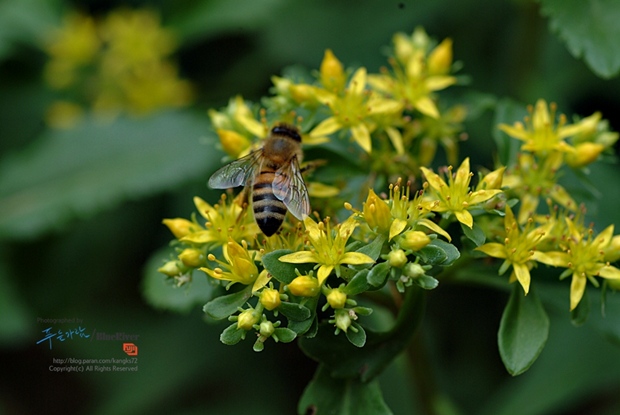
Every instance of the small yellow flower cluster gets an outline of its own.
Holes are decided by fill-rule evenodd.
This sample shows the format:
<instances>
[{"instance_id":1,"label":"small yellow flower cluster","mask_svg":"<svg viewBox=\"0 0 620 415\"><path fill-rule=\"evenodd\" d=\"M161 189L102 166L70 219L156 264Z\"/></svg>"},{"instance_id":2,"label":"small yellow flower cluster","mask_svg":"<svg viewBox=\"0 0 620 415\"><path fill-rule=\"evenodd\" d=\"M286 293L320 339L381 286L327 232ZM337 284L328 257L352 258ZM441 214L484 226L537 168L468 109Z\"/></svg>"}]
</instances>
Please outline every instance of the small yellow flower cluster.
<instances>
[{"instance_id":1,"label":"small yellow flower cluster","mask_svg":"<svg viewBox=\"0 0 620 415\"><path fill-rule=\"evenodd\" d=\"M489 256L504 259L500 274L512 267L511 281L518 281L527 295L530 287L531 270L537 262L567 269L559 278L572 275L570 294L570 310L576 309L583 296L587 279L598 287L597 276L620 282L620 270L609 263L618 260L618 246L620 236L613 236L613 224L595 237L593 229L586 229L582 223L583 217L582 212L578 212L580 220L576 222L570 212L577 211L577 204L567 190L558 184L559 170L565 165L575 168L581 168L595 161L603 151L610 148L618 138L618 134L608 131L606 122L601 119L601 113L596 113L573 124L568 124L565 115L560 115L556 125L555 105L551 104L551 111L545 101L541 99L529 110L530 114L525 120L525 126L518 121L512 126L501 124L498 128L522 142L515 166L509 166L503 180L503 185L507 198L514 198L519 200L519 210L516 219L510 206L505 207L503 242L490 242L476 248ZM536 221L536 214L541 196L546 197L564 208Z\"/></svg>"},{"instance_id":2,"label":"small yellow flower cluster","mask_svg":"<svg viewBox=\"0 0 620 415\"><path fill-rule=\"evenodd\" d=\"M558 171L562 166L581 167L591 162L617 139L598 113L568 126L564 116L555 125L555 109L540 100L525 124L501 125L500 129L524 143L514 164L473 175L468 156L458 164L458 142L465 111L461 106L444 109L437 92L457 83L452 71L452 42L448 38L435 46L421 28L411 35L395 34L391 69L370 75L364 67L348 71L331 50L326 51L315 80L273 77L275 96L262 100L262 109L236 95L225 108L208 112L222 148L232 160L243 157L259 147L276 121L300 126L302 142L313 156L326 157L316 174L331 184L310 183L308 187L314 212L298 221L286 216L280 231L269 237L262 236L245 201L247 191L230 203L226 197L213 207L198 197L193 201L206 223L172 218L164 221L177 239L178 255L159 269L180 284L191 281L192 271L201 270L214 285L225 285L227 290L204 306L208 315L235 321L220 337L225 344L234 344L252 330L258 337L253 349L260 351L268 338L285 342L302 335L315 336L321 311L333 310L327 321L359 348L366 341L363 327L356 321L373 310L356 304L360 297L383 288L397 308L405 293L438 287L442 271L462 259L465 265L481 253L503 260L499 273L512 269L511 282L518 281L526 294L531 289L531 271L537 263L567 268L562 278L572 274L570 306L573 310L583 296L586 279L597 284L596 276L620 282L620 270L609 264L620 259L620 236L613 236L613 225L597 236L572 215L577 204L558 182ZM543 218L536 215L540 196L546 196L565 208ZM450 166L432 169L439 144L443 146ZM314 197L327 197L324 206ZM280 328L281 315L289 322ZM374 192L384 187L388 194ZM405 183L399 177L412 178Z\"/></svg>"},{"instance_id":3,"label":"small yellow flower cluster","mask_svg":"<svg viewBox=\"0 0 620 415\"><path fill-rule=\"evenodd\" d=\"M169 107L187 106L192 100L192 90L189 82L178 78L177 69L170 58L176 47L176 43L171 32L161 27L158 15L154 11L121 9L111 12L101 19L78 13L71 13L66 16L63 25L51 33L44 48L49 58L44 70L44 76L48 85L62 94L63 98L58 100L48 109L47 121L50 126L68 128L76 123L86 107L101 115L112 116L122 112L138 115Z\"/></svg>"},{"instance_id":4,"label":"small yellow flower cluster","mask_svg":"<svg viewBox=\"0 0 620 415\"><path fill-rule=\"evenodd\" d=\"M577 204L565 188L558 184L558 172L565 164L574 168L582 168L595 161L602 152L610 148L618 140L619 134L608 131L607 124L598 112L573 124L567 124L566 116L560 115L556 125L556 104L548 105L545 100L539 99L534 108L528 107L530 114L525 120L525 124L516 121L513 126L502 124L498 127L510 136L522 142L516 165L510 168L504 178L504 185L510 189L509 195L517 197L521 203L517 221L522 224L536 212L541 197L549 197L555 202L573 211L577 209Z\"/></svg>"}]
</instances>

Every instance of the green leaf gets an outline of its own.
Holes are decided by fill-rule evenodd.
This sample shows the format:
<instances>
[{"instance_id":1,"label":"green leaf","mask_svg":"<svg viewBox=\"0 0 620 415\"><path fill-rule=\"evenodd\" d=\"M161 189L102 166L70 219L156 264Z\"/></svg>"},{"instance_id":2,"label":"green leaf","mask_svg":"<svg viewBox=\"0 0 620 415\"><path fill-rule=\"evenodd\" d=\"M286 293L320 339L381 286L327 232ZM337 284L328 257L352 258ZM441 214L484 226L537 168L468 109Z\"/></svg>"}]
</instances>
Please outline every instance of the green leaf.
<instances>
[{"instance_id":1,"label":"green leaf","mask_svg":"<svg viewBox=\"0 0 620 415\"><path fill-rule=\"evenodd\" d=\"M288 328L290 329L299 335L306 334L309 332L316 318L315 314L313 316L307 319L301 321L289 320Z\"/></svg>"},{"instance_id":2,"label":"green leaf","mask_svg":"<svg viewBox=\"0 0 620 415\"><path fill-rule=\"evenodd\" d=\"M277 336L279 342L288 343L292 342L295 338L296 338L297 334L296 332L287 328L283 328L282 327L274 329L274 335Z\"/></svg>"},{"instance_id":3,"label":"green leaf","mask_svg":"<svg viewBox=\"0 0 620 415\"><path fill-rule=\"evenodd\" d=\"M323 363L334 377L343 378L360 377L362 381L366 382L376 377L403 349L407 344L422 318L425 302L425 291L413 285L406 293L404 301L395 324L388 332L377 332L366 330L366 344L361 348L353 346L345 336L335 335L329 324L324 323L314 338L302 337L299 344L304 353L313 359Z\"/></svg>"},{"instance_id":4,"label":"green leaf","mask_svg":"<svg viewBox=\"0 0 620 415\"><path fill-rule=\"evenodd\" d=\"M288 284L294 280L297 276L296 269L302 274L308 274L313 268L313 264L294 264L280 261L279 258L287 254L293 253L293 250L281 249L269 253L263 256L262 261L263 265L273 277L281 283Z\"/></svg>"},{"instance_id":5,"label":"green leaf","mask_svg":"<svg viewBox=\"0 0 620 415\"><path fill-rule=\"evenodd\" d=\"M204 312L211 317L217 320L223 319L228 317L237 311L246 301L252 297L252 285L249 285L238 292L216 298L205 305L203 309Z\"/></svg>"},{"instance_id":6,"label":"green leaf","mask_svg":"<svg viewBox=\"0 0 620 415\"><path fill-rule=\"evenodd\" d=\"M379 287L384 285L386 281L390 268L390 264L387 262L383 262L376 265L372 268L368 274L367 279L368 283L374 287Z\"/></svg>"},{"instance_id":7,"label":"green leaf","mask_svg":"<svg viewBox=\"0 0 620 415\"><path fill-rule=\"evenodd\" d=\"M380 386L377 380L366 383L356 379L338 379L330 376L330 372L324 365L320 365L313 379L306 388L298 404L298 414L305 414L311 413L316 414L349 415L388 415L392 413L383 398Z\"/></svg>"},{"instance_id":8,"label":"green leaf","mask_svg":"<svg viewBox=\"0 0 620 415\"><path fill-rule=\"evenodd\" d=\"M433 241L423 248L415 253L427 264L436 265L449 266L460 257L460 253L454 245L439 239L434 239Z\"/></svg>"},{"instance_id":9,"label":"green leaf","mask_svg":"<svg viewBox=\"0 0 620 415\"><path fill-rule=\"evenodd\" d=\"M357 347L361 348L365 345L367 336L365 331L363 327L356 322L352 322L351 327L348 328L345 334L350 343ZM357 330L353 330L354 327Z\"/></svg>"},{"instance_id":10,"label":"green leaf","mask_svg":"<svg viewBox=\"0 0 620 415\"><path fill-rule=\"evenodd\" d=\"M461 228L466 237L469 239L478 247L485 243L486 237L483 230L474 222L472 229L461 223Z\"/></svg>"},{"instance_id":11,"label":"green leaf","mask_svg":"<svg viewBox=\"0 0 620 415\"><path fill-rule=\"evenodd\" d=\"M289 319L298 321L302 321L308 319L311 315L311 311L306 307L302 305L296 303L288 302L283 301L278 308L279 313L280 312Z\"/></svg>"},{"instance_id":12,"label":"green leaf","mask_svg":"<svg viewBox=\"0 0 620 415\"><path fill-rule=\"evenodd\" d=\"M498 342L500 354L505 367L511 375L515 376L525 372L539 356L543 349L548 338L549 326L549 319L538 297L531 287L527 296L524 295L519 284L513 284L512 292L502 317L498 334Z\"/></svg>"},{"instance_id":13,"label":"green leaf","mask_svg":"<svg viewBox=\"0 0 620 415\"><path fill-rule=\"evenodd\" d=\"M426 290L430 290L435 288L438 286L439 282L438 280L430 276L426 275L423 275L419 277L414 279L414 281L417 285Z\"/></svg>"},{"instance_id":14,"label":"green leaf","mask_svg":"<svg viewBox=\"0 0 620 415\"><path fill-rule=\"evenodd\" d=\"M164 309L182 313L186 313L212 299L213 294L217 287L209 282L207 276L202 272L197 272L193 274L191 283L178 287L173 284L168 277L156 270L163 265L164 260L170 258L176 252L170 247L165 247L155 252L147 262L143 270L142 289L142 294L146 301L152 306L159 309Z\"/></svg>"},{"instance_id":15,"label":"green leaf","mask_svg":"<svg viewBox=\"0 0 620 415\"><path fill-rule=\"evenodd\" d=\"M87 119L73 129L47 131L32 145L18 153L10 154L0 160L0 238L31 238L51 229L60 227L72 219L89 217L102 210L111 208L126 199L134 199L172 188L191 178L205 176L212 165L217 164L220 152L212 150L216 140L206 116L195 116L180 112L168 112L150 118L132 119L120 119L113 123L103 123L94 119ZM206 146L199 142L200 137L207 137L209 141Z\"/></svg>"},{"instance_id":16,"label":"green leaf","mask_svg":"<svg viewBox=\"0 0 620 415\"><path fill-rule=\"evenodd\" d=\"M386 235L380 234L370 243L364 245L356 251L367 255L376 261L381 253L383 245L386 239Z\"/></svg>"},{"instance_id":17,"label":"green leaf","mask_svg":"<svg viewBox=\"0 0 620 415\"><path fill-rule=\"evenodd\" d=\"M227 345L232 345L236 344L244 338L245 334L244 330L237 327L237 321L223 331L220 336L220 341Z\"/></svg>"},{"instance_id":18,"label":"green leaf","mask_svg":"<svg viewBox=\"0 0 620 415\"><path fill-rule=\"evenodd\" d=\"M610 78L618 74L620 67L620 24L620 3L616 0L541 0L541 13L549 17L551 30L557 33L560 38L565 42L568 50L575 58L583 58L592 71L602 78Z\"/></svg>"},{"instance_id":19,"label":"green leaf","mask_svg":"<svg viewBox=\"0 0 620 415\"><path fill-rule=\"evenodd\" d=\"M367 275L369 274L369 270L365 269L358 272L355 275L343 289L342 291L349 296L354 296L368 290L370 286L367 280Z\"/></svg>"}]
</instances>

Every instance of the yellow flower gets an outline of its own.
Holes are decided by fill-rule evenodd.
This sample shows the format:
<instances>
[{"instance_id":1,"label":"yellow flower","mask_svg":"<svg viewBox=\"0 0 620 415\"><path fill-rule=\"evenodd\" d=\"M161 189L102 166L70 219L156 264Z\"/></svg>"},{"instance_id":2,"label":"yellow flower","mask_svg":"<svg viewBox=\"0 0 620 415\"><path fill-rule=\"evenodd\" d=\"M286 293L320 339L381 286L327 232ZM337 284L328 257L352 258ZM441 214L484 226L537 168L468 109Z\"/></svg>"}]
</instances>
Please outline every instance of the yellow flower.
<instances>
[{"instance_id":1,"label":"yellow flower","mask_svg":"<svg viewBox=\"0 0 620 415\"><path fill-rule=\"evenodd\" d=\"M402 110L402 105L397 101L384 98L373 92L366 89L367 72L365 68L360 68L353 75L347 87L343 91L336 93L325 91L320 99L330 108L332 115L317 125L310 133L310 137L315 139L324 137L341 130L348 130L356 143L367 153L371 152L372 145L370 136L376 127L372 116L393 113L397 113Z\"/></svg>"},{"instance_id":2,"label":"yellow flower","mask_svg":"<svg viewBox=\"0 0 620 415\"><path fill-rule=\"evenodd\" d=\"M346 244L353 231L357 225L356 219L352 216L335 228L335 236L330 227L328 217L324 222L316 223L309 217L304 219L304 223L308 237L313 248L311 251L302 251L289 254L280 257L280 261L290 263L316 263L319 268L317 276L319 285L321 285L334 269L337 275L340 276L340 265L345 264L357 265L374 263L373 259L366 255L358 252L346 252Z\"/></svg>"},{"instance_id":3,"label":"yellow flower","mask_svg":"<svg viewBox=\"0 0 620 415\"><path fill-rule=\"evenodd\" d=\"M435 103L432 98L432 93L446 88L456 83L456 78L448 75L452 57L452 43L449 39L444 41L428 54L427 53L430 42L425 32L421 29L417 29L409 40L405 35L397 34L394 38L394 45L396 58L390 61L393 70L393 74L386 73L369 76L369 82L376 90L385 93L424 114L434 118L439 118L439 112Z\"/></svg>"},{"instance_id":4,"label":"yellow flower","mask_svg":"<svg viewBox=\"0 0 620 415\"><path fill-rule=\"evenodd\" d=\"M503 244L494 242L487 243L475 249L493 257L505 260L499 270L500 275L504 273L511 265L513 270L510 281L518 280L526 294L528 293L530 284L530 270L534 264L534 261L539 258L540 252L535 250L536 246L540 241L549 231L552 225L551 223L541 227L531 229L533 221L531 219L525 230L522 233L518 224L510 207L506 206L504 223L505 231L505 238Z\"/></svg>"},{"instance_id":5,"label":"yellow flower","mask_svg":"<svg viewBox=\"0 0 620 415\"><path fill-rule=\"evenodd\" d=\"M564 140L567 138L591 130L590 122L586 119L582 120L576 124L568 124L565 116L560 114L557 126L555 121L556 108L555 104L551 103L551 114L545 100L539 99L536 103L535 108L529 107L530 117L525 118L526 127L521 122L517 122L512 126L501 124L499 128L512 137L524 142L520 149L541 155L545 155L552 151L569 152L573 152L576 150Z\"/></svg>"},{"instance_id":6,"label":"yellow flower","mask_svg":"<svg viewBox=\"0 0 620 415\"><path fill-rule=\"evenodd\" d=\"M430 207L431 210L437 212L448 212L454 214L458 221L471 228L473 227L473 218L471 214L468 210L475 205L488 200L502 191L498 189L484 189L473 191L468 190L472 174L470 171L469 158L466 158L458 169L454 177L451 173L452 169L451 165L448 169L448 184L439 175L424 167L420 167L430 187L431 198Z\"/></svg>"},{"instance_id":7,"label":"yellow flower","mask_svg":"<svg viewBox=\"0 0 620 415\"><path fill-rule=\"evenodd\" d=\"M363 206L363 216L370 228L378 233L386 233L390 228L392 220L390 208L386 202L378 197L372 189L369 189L368 195L366 201Z\"/></svg>"},{"instance_id":8,"label":"yellow flower","mask_svg":"<svg viewBox=\"0 0 620 415\"><path fill-rule=\"evenodd\" d=\"M509 189L508 193L514 193L520 198L520 208L518 216L518 222L522 224L526 222L528 218L535 214L541 197L549 197L557 203L571 210L575 209L577 205L570 195L561 185L557 184L558 176L557 171L561 166L563 157L561 152L554 152L546 156L540 164L534 155L526 153L519 153L518 158L517 165L514 170L504 176L503 185Z\"/></svg>"},{"instance_id":9,"label":"yellow flower","mask_svg":"<svg viewBox=\"0 0 620 415\"><path fill-rule=\"evenodd\" d=\"M234 283L240 283L244 285L253 284L259 276L259 272L253 257L248 250L247 245L244 240L242 245L229 238L228 243L223 246L223 254L226 262L217 260L213 254L209 254L208 259L216 262L221 266L213 269L205 267L198 268L202 271L206 273L213 278L225 281L231 281L227 288ZM226 271L220 267L227 269Z\"/></svg>"},{"instance_id":10,"label":"yellow flower","mask_svg":"<svg viewBox=\"0 0 620 415\"><path fill-rule=\"evenodd\" d=\"M320 81L322 85L326 90L337 93L339 91L343 89L346 82L346 75L342 64L329 48L325 52L324 57L320 66Z\"/></svg>"},{"instance_id":11,"label":"yellow flower","mask_svg":"<svg viewBox=\"0 0 620 415\"><path fill-rule=\"evenodd\" d=\"M92 17L76 13L69 13L63 20L63 26L50 33L45 48L51 59L45 66L44 74L46 81L51 87L59 89L67 87L77 79L79 68L91 63L99 51L101 44L94 21Z\"/></svg>"},{"instance_id":12,"label":"yellow flower","mask_svg":"<svg viewBox=\"0 0 620 415\"><path fill-rule=\"evenodd\" d=\"M569 235L561 243L564 252L555 251L542 254L535 259L540 262L557 267L563 267L568 269L560 276L561 280L572 274L572 279L570 291L570 310L575 309L583 297L587 280L589 280L593 285L598 286L596 276L614 280L620 280L620 269L610 265L606 260L605 254L613 239L614 226L610 225L594 238L592 229L585 230L578 226L570 218L565 218Z\"/></svg>"},{"instance_id":13,"label":"yellow flower","mask_svg":"<svg viewBox=\"0 0 620 415\"><path fill-rule=\"evenodd\" d=\"M212 243L218 245L225 245L231 239L237 241L246 240L251 240L259 233L259 229L251 215L247 215L247 209L234 202L227 202L225 195L223 195L220 203L212 206L199 197L194 197L194 202L198 211L207 221L204 228L192 232L179 239L183 242L195 244L203 244Z\"/></svg>"}]
</instances>

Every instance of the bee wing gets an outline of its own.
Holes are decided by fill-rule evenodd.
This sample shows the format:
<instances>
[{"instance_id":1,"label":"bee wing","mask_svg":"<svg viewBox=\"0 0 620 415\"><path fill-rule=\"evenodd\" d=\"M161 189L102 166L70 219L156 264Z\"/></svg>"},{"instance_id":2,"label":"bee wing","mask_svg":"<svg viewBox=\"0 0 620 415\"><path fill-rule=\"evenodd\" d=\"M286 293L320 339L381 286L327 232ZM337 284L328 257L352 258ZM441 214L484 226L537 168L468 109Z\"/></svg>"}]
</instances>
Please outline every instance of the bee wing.
<instances>
[{"instance_id":1,"label":"bee wing","mask_svg":"<svg viewBox=\"0 0 620 415\"><path fill-rule=\"evenodd\" d=\"M259 168L262 150L256 150L248 155L232 162L218 169L210 178L208 183L211 188L216 189L225 189L245 185L253 176L256 169Z\"/></svg>"},{"instance_id":2,"label":"bee wing","mask_svg":"<svg viewBox=\"0 0 620 415\"><path fill-rule=\"evenodd\" d=\"M273 193L277 198L283 202L292 215L301 220L310 214L310 206L308 192L297 161L296 157L287 164L276 171L274 180L272 184Z\"/></svg>"}]
</instances>

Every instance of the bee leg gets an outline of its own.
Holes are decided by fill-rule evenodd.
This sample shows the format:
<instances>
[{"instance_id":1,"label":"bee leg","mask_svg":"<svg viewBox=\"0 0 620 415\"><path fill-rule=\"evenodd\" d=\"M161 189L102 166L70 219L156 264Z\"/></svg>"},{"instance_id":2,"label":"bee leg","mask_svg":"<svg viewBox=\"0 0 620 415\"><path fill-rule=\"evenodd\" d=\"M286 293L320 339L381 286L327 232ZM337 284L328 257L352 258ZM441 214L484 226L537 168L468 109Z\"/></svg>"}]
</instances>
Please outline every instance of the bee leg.
<instances>
[{"instance_id":1,"label":"bee leg","mask_svg":"<svg viewBox=\"0 0 620 415\"><path fill-rule=\"evenodd\" d=\"M308 162L304 163L300 168L300 172L303 174L308 173L306 172L311 172L317 168L318 167L327 164L327 160L318 159L320 160L315 160Z\"/></svg>"}]
</instances>

